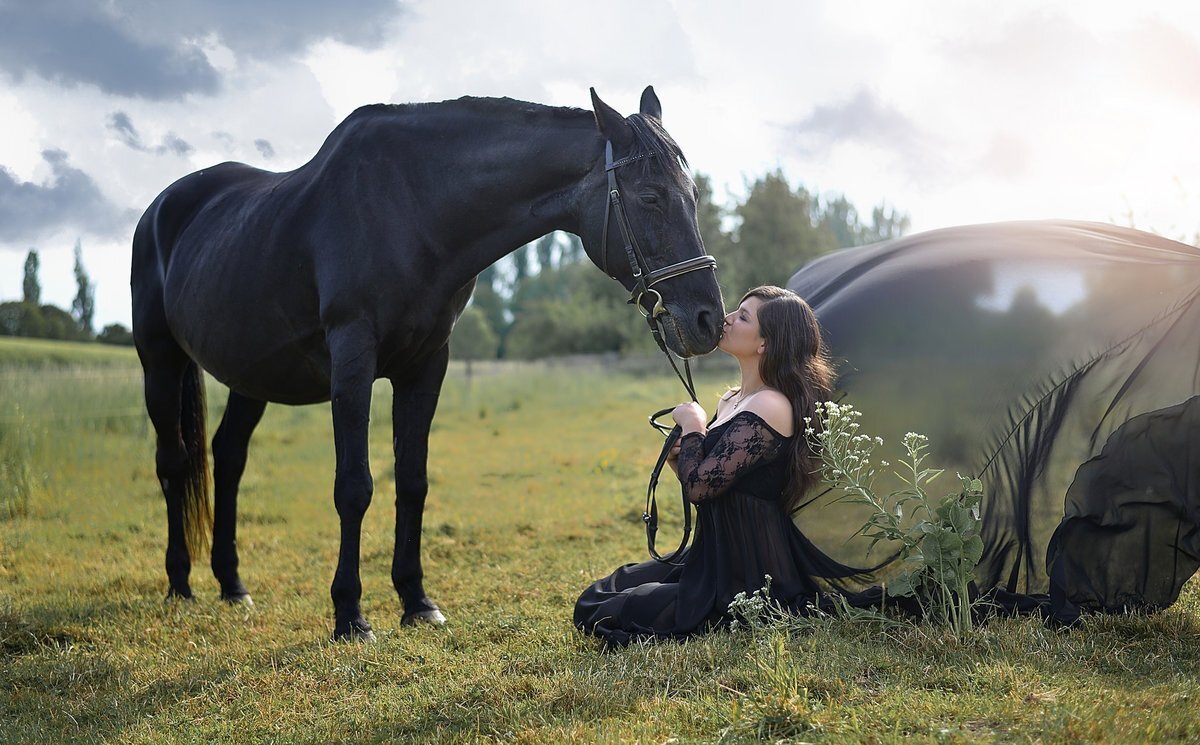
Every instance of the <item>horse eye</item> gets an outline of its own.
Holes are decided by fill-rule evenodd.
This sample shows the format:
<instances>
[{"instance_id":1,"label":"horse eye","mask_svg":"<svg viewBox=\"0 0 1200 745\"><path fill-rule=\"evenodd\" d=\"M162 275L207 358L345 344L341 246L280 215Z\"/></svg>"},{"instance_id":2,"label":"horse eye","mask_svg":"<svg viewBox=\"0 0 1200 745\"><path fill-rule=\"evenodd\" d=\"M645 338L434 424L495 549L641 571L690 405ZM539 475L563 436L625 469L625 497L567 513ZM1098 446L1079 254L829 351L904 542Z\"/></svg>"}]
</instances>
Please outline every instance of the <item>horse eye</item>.
<instances>
[{"instance_id":1,"label":"horse eye","mask_svg":"<svg viewBox=\"0 0 1200 745\"><path fill-rule=\"evenodd\" d=\"M658 198L656 194L650 193L644 193L640 195L640 200L645 204L650 205L654 205L658 204Z\"/></svg>"}]
</instances>

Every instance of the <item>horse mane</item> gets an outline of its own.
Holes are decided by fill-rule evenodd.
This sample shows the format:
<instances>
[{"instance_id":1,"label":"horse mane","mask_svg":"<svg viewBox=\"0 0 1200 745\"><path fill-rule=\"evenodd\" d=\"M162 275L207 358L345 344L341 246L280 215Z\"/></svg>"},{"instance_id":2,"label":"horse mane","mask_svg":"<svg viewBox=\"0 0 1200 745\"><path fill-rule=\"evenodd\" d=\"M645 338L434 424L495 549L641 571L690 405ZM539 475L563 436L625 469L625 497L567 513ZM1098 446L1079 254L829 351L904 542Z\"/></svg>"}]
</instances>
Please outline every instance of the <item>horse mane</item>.
<instances>
[{"instance_id":1,"label":"horse mane","mask_svg":"<svg viewBox=\"0 0 1200 745\"><path fill-rule=\"evenodd\" d=\"M681 149L656 119L638 113L627 117L626 121L630 124L634 134L634 146L630 155L634 157L652 155L667 169L672 164L677 164L681 170L688 167L688 162ZM643 162L649 162L649 157Z\"/></svg>"},{"instance_id":2,"label":"horse mane","mask_svg":"<svg viewBox=\"0 0 1200 745\"><path fill-rule=\"evenodd\" d=\"M484 97L464 96L459 98L436 102L405 103L399 104L380 103L364 105L355 110L350 116L360 113L387 113L395 115L416 114L435 111L442 112L450 112L457 110L488 116L511 116L515 115L534 116L549 116L553 118L567 120L579 120L585 116L590 122L593 116L591 111L575 107L556 107L504 97Z\"/></svg>"},{"instance_id":3,"label":"horse mane","mask_svg":"<svg viewBox=\"0 0 1200 745\"><path fill-rule=\"evenodd\" d=\"M558 107L508 98L463 96L459 98L440 102L393 104L380 103L365 105L355 110L346 121L362 115L384 113L393 115L420 114L429 111L447 112L458 109L485 116L502 116L549 117L557 120L586 121L594 124L594 115L591 110L574 107ZM680 170L688 168L688 162L682 150L656 119L635 112L626 119L634 135L633 146L627 157L639 158L643 168L648 167L652 155L667 169L678 163Z\"/></svg>"}]
</instances>

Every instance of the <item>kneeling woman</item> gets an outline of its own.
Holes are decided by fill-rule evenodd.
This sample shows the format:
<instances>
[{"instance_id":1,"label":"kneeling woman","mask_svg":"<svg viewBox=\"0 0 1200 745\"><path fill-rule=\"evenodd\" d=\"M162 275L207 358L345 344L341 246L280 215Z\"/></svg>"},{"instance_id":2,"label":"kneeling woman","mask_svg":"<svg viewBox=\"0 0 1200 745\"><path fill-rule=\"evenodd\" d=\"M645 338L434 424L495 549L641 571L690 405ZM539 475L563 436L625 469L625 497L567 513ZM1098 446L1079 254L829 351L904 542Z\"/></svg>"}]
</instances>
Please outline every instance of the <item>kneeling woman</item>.
<instances>
[{"instance_id":1,"label":"kneeling woman","mask_svg":"<svg viewBox=\"0 0 1200 745\"><path fill-rule=\"evenodd\" d=\"M839 563L822 554L796 527L791 517L805 493L819 478L820 461L804 437L805 417L817 422L816 405L829 397L833 377L817 319L808 304L795 293L776 287L757 287L746 294L737 310L727 315L718 348L739 361L742 383L721 397L712 420L696 402L679 405L672 414L683 433L671 462L686 496L697 508L696 538L673 565L655 561L626 565L591 585L576 602L574 625L613 644L624 644L639 637L682 638L716 628L729 620L728 605L738 592L750 593L764 586L764 575L771 575L771 595L787 606L801 611L823 591L840 588L834 579L854 576L862 571Z\"/></svg>"}]
</instances>

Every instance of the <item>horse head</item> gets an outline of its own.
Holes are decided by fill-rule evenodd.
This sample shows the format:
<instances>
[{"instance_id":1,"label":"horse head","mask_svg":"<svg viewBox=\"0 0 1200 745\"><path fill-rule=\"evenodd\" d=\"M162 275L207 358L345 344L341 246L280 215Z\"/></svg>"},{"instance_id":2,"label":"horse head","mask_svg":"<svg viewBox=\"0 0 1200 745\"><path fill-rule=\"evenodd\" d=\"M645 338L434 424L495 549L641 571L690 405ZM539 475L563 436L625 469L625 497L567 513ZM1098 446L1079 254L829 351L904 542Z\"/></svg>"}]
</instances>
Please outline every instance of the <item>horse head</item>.
<instances>
[{"instance_id":1,"label":"horse head","mask_svg":"<svg viewBox=\"0 0 1200 745\"><path fill-rule=\"evenodd\" d=\"M711 257L706 254L697 224L697 189L680 148L662 126L661 105L651 86L642 93L640 112L625 118L601 100L592 88L591 94L596 124L605 152L585 182L581 238L590 260L631 292L630 301L657 323L667 347L683 358L706 353L714 349L719 338L724 311Z\"/></svg>"}]
</instances>

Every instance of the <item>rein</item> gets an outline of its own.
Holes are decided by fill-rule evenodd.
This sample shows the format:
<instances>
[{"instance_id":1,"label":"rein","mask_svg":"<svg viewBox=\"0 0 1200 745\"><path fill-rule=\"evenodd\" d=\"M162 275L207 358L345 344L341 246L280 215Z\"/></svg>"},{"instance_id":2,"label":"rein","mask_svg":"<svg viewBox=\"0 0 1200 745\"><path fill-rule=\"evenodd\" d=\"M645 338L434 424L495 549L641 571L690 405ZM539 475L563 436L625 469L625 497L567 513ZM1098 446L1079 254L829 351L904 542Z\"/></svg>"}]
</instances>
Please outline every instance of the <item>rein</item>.
<instances>
[{"instance_id":1,"label":"rein","mask_svg":"<svg viewBox=\"0 0 1200 745\"><path fill-rule=\"evenodd\" d=\"M667 359L693 402L698 401L689 362L685 357L683 374L664 340L663 316L670 317L660 293L653 288L655 284L693 271L716 268L716 259L707 254L685 260L651 271L628 222L616 178L616 169L654 154L648 153L628 157L614 162L611 140L605 146L605 167L608 183L608 190L602 234L602 270L611 277L608 267L608 228L614 215L623 240L625 254L631 268L634 285L628 303L636 305L646 319L654 340ZM648 551L654 560L673 565L682 565L682 555L691 535L692 523L691 505L681 487L681 497L684 520L682 540L676 550L665 556L656 551L655 542L658 525L658 512L655 493L659 477L671 450L681 437L681 427L670 428L656 420L672 412L673 407L659 411L649 417L650 425L667 437L649 480L642 519L646 527ZM647 295L653 295L654 304L648 312L642 302Z\"/></svg>"},{"instance_id":2,"label":"rein","mask_svg":"<svg viewBox=\"0 0 1200 745\"><path fill-rule=\"evenodd\" d=\"M676 549L665 556L658 554L655 544L658 525L658 512L655 493L660 475L672 448L679 440L682 434L681 428L677 425L671 429L655 420L672 412L674 407L658 411L649 417L650 425L666 436L665 442L650 476L647 488L646 503L642 517L646 530L648 551L651 557L656 561L677 566L682 564L683 552L689 541L692 529L692 518L691 505L682 488L680 490L684 523L681 541Z\"/></svg>"}]
</instances>

